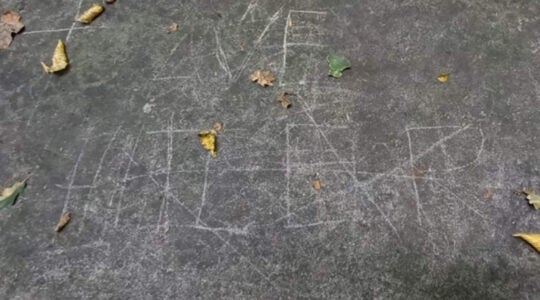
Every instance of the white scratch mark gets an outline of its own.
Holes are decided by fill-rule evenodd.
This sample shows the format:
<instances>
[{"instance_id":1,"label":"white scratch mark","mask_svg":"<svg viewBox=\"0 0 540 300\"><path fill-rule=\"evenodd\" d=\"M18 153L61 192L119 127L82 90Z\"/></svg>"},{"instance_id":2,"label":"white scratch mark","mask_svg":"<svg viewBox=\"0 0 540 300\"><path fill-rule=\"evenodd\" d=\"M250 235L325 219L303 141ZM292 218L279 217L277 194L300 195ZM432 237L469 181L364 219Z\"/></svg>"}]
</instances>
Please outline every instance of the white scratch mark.
<instances>
[{"instance_id":1,"label":"white scratch mark","mask_svg":"<svg viewBox=\"0 0 540 300\"><path fill-rule=\"evenodd\" d=\"M162 202L160 206L160 210L156 230L159 230L163 216L164 211L166 211L167 202L170 195L170 177L172 165L173 155L173 141L174 137L172 133L172 129L174 118L174 111L170 118L168 127L167 138L168 143L167 146L167 160L166 179L164 192L164 196L162 198Z\"/></svg>"},{"instance_id":2,"label":"white scratch mark","mask_svg":"<svg viewBox=\"0 0 540 300\"><path fill-rule=\"evenodd\" d=\"M240 20L240 22L244 21L248 14L249 13L250 13L253 8L257 7L257 4L258 0L254 0L249 3L247 8L243 15L242 16Z\"/></svg>"},{"instance_id":3,"label":"white scratch mark","mask_svg":"<svg viewBox=\"0 0 540 300\"><path fill-rule=\"evenodd\" d=\"M71 28L69 29L65 40L67 41L65 42L69 41L71 35L78 21L73 21ZM78 6L77 8L77 12L75 17L77 17L79 15L81 8L83 0L79 0Z\"/></svg>"},{"instance_id":4,"label":"white scratch mark","mask_svg":"<svg viewBox=\"0 0 540 300\"><path fill-rule=\"evenodd\" d=\"M421 213L423 210L417 186L416 181L415 179L411 179L411 181L413 188L414 196L415 196L417 215L417 221L420 226L422 226ZM409 164L412 171L415 167L415 162L413 153L412 142L409 129L408 131L407 129L406 133L408 141L409 153Z\"/></svg>"},{"instance_id":5,"label":"white scratch mark","mask_svg":"<svg viewBox=\"0 0 540 300\"><path fill-rule=\"evenodd\" d=\"M119 196L119 199L117 204L115 220L114 225L115 229L118 225L120 216L120 213L122 209L123 196L127 186L127 184L126 180L129 176L130 169L133 161L132 157L133 157L137 149L141 136L144 131L144 125L143 125L135 141L131 151L131 155L127 158L129 158L125 173L123 178Z\"/></svg>"},{"instance_id":6,"label":"white scratch mark","mask_svg":"<svg viewBox=\"0 0 540 300\"><path fill-rule=\"evenodd\" d=\"M85 141L76 161L70 176L70 180L68 185L65 199L63 208L62 213L64 213L68 211L68 207L71 196L71 192L74 185L73 184L75 180L79 165L80 162L84 154L84 150L87 144L88 140L89 139L85 139Z\"/></svg>"},{"instance_id":7,"label":"white scratch mark","mask_svg":"<svg viewBox=\"0 0 540 300\"><path fill-rule=\"evenodd\" d=\"M196 225L199 225L200 221L201 214L205 204L206 200L206 195L208 183L208 177L209 165L211 158L209 154L206 159L204 178L203 187L202 191L200 208L199 208L196 220Z\"/></svg>"},{"instance_id":8,"label":"white scratch mark","mask_svg":"<svg viewBox=\"0 0 540 300\"><path fill-rule=\"evenodd\" d=\"M228 65L226 54L224 53L219 37L218 30L214 29L215 34L216 46L216 51L215 55L218 62L220 66L225 72L230 80L232 79L232 74Z\"/></svg>"}]
</instances>

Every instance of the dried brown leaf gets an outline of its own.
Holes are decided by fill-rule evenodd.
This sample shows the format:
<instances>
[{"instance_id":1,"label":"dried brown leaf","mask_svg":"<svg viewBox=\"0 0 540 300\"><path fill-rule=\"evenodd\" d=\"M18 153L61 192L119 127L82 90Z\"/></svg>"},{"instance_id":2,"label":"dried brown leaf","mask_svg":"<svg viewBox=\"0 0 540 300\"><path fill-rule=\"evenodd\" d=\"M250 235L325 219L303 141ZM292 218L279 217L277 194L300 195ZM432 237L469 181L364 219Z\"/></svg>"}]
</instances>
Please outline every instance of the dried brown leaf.
<instances>
[{"instance_id":1,"label":"dried brown leaf","mask_svg":"<svg viewBox=\"0 0 540 300\"><path fill-rule=\"evenodd\" d=\"M213 126L213 128L216 133L220 132L223 128L223 123L221 122L215 122Z\"/></svg>"},{"instance_id":2,"label":"dried brown leaf","mask_svg":"<svg viewBox=\"0 0 540 300\"><path fill-rule=\"evenodd\" d=\"M85 24L89 24L98 16L104 11L104 6L98 3L94 3L94 4L79 16L77 20L81 23Z\"/></svg>"},{"instance_id":3,"label":"dried brown leaf","mask_svg":"<svg viewBox=\"0 0 540 300\"><path fill-rule=\"evenodd\" d=\"M275 79L273 75L270 71L266 71L258 70L251 74L251 80L258 83L260 85L264 87L269 86L273 86L273 80Z\"/></svg>"},{"instance_id":4,"label":"dried brown leaf","mask_svg":"<svg viewBox=\"0 0 540 300\"><path fill-rule=\"evenodd\" d=\"M19 13L12 11L5 11L0 18L0 49L6 49L11 43L13 39L13 34L17 34L24 28L24 24L20 22L21 17Z\"/></svg>"},{"instance_id":5,"label":"dried brown leaf","mask_svg":"<svg viewBox=\"0 0 540 300\"><path fill-rule=\"evenodd\" d=\"M178 24L174 22L172 22L167 28L166 30L168 34L169 33L176 32L178 29Z\"/></svg>"},{"instance_id":6,"label":"dried brown leaf","mask_svg":"<svg viewBox=\"0 0 540 300\"><path fill-rule=\"evenodd\" d=\"M493 191L491 189L487 188L484 190L483 197L485 199L492 199L493 195Z\"/></svg>"},{"instance_id":7,"label":"dried brown leaf","mask_svg":"<svg viewBox=\"0 0 540 300\"><path fill-rule=\"evenodd\" d=\"M322 185L320 179L316 179L313 183L313 188L317 191L319 191L322 187Z\"/></svg>"},{"instance_id":8,"label":"dried brown leaf","mask_svg":"<svg viewBox=\"0 0 540 300\"><path fill-rule=\"evenodd\" d=\"M282 91L278 97L278 101L281 103L282 107L287 109L290 108L292 104L290 102L287 97L288 96L292 96L296 94L289 93L284 91L283 92Z\"/></svg>"},{"instance_id":9,"label":"dried brown leaf","mask_svg":"<svg viewBox=\"0 0 540 300\"><path fill-rule=\"evenodd\" d=\"M71 219L71 213L67 212L64 212L61 216L56 226L55 225L55 230L56 232L60 232L70 221Z\"/></svg>"}]
</instances>

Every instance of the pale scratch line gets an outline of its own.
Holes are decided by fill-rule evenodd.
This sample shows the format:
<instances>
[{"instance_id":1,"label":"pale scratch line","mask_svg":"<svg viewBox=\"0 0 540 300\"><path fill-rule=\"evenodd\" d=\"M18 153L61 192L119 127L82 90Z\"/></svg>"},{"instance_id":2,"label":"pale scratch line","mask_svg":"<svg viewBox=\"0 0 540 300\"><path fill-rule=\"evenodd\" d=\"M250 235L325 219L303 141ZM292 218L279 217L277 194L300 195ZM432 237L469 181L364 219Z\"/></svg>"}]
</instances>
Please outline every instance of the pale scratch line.
<instances>
[{"instance_id":1,"label":"pale scratch line","mask_svg":"<svg viewBox=\"0 0 540 300\"><path fill-rule=\"evenodd\" d=\"M202 130L196 129L172 129L170 130L163 130L147 131L146 133L147 135L158 134L180 133L197 133L201 131Z\"/></svg>"},{"instance_id":2,"label":"pale scratch line","mask_svg":"<svg viewBox=\"0 0 540 300\"><path fill-rule=\"evenodd\" d=\"M291 10L290 9L289 14L292 12L293 13L299 13L312 14L325 15L328 13L325 11L319 11L303 10Z\"/></svg>"},{"instance_id":3,"label":"pale scratch line","mask_svg":"<svg viewBox=\"0 0 540 300\"><path fill-rule=\"evenodd\" d=\"M240 235L248 235L249 229L248 231L249 224L242 228L232 227L233 228L225 227L210 227L198 225L187 225L182 227L184 227L202 230L214 232L221 232L219 231L226 232L231 234Z\"/></svg>"},{"instance_id":4,"label":"pale scratch line","mask_svg":"<svg viewBox=\"0 0 540 300\"><path fill-rule=\"evenodd\" d=\"M441 139L436 142L426 149L416 156L415 162L416 161L426 155L433 151L435 148L442 144L451 139L462 132L470 128L471 126L470 124L463 127L461 129L457 130Z\"/></svg>"},{"instance_id":5,"label":"pale scratch line","mask_svg":"<svg viewBox=\"0 0 540 300\"><path fill-rule=\"evenodd\" d=\"M397 230L397 228L393 224L389 218L379 206L377 203L368 197L365 199L372 204L378 211L381 215L385 221L391 228L398 238L402 238ZM337 161L341 161L341 158L337 152L337 151L333 146L324 132L319 126L314 127L317 129L319 133L323 138L333 154L336 158ZM308 118L314 125L318 125L313 116L309 113L310 111L308 106L303 100L298 97L298 101L303 105L305 109L305 113ZM347 165L343 164L342 165L343 170L354 180L356 186L359 182L354 173L349 169Z\"/></svg>"},{"instance_id":6,"label":"pale scratch line","mask_svg":"<svg viewBox=\"0 0 540 300\"><path fill-rule=\"evenodd\" d=\"M345 222L356 221L354 220L334 220L332 221L321 221L312 223L304 224L300 224L288 225L284 226L285 228L290 229L298 229L312 227L330 225L335 225L340 224Z\"/></svg>"},{"instance_id":7,"label":"pale scratch line","mask_svg":"<svg viewBox=\"0 0 540 300\"><path fill-rule=\"evenodd\" d=\"M79 164L84 154L84 150L87 144L88 140L89 139L85 139L85 141L81 150L78 156L72 171L70 180L68 185L65 199L63 208L62 213L64 213L68 211L68 206L70 199L72 189L76 176L78 170Z\"/></svg>"},{"instance_id":8,"label":"pale scratch line","mask_svg":"<svg viewBox=\"0 0 540 300\"><path fill-rule=\"evenodd\" d=\"M100 160L92 181L90 190L89 191L87 195L88 199L92 194L94 190L96 187L99 177L100 176L104 160L110 149L112 145L116 139L117 135L121 129L122 126L118 126L117 129L109 141L105 149L100 158ZM84 221L86 218L89 200L85 205L84 207L82 219L80 228L79 229L79 234L84 228Z\"/></svg>"},{"instance_id":9,"label":"pale scratch line","mask_svg":"<svg viewBox=\"0 0 540 300\"><path fill-rule=\"evenodd\" d=\"M116 212L114 227L116 228L117 227L119 222L120 214L122 207L123 198L126 188L127 185L126 180L129 176L130 169L133 161L132 159L129 159L128 162L124 175L117 205ZM144 132L144 125L143 125L136 139L132 148L131 155L130 157L133 157L136 151L141 137L143 132Z\"/></svg>"},{"instance_id":10,"label":"pale scratch line","mask_svg":"<svg viewBox=\"0 0 540 300\"><path fill-rule=\"evenodd\" d=\"M476 164L481 158L482 154L484 150L485 144L485 137L483 132L481 128L477 128L480 133L481 137L481 144L479 149L474 160L466 164L452 168L445 169L444 172L450 172L458 170L463 169L472 165Z\"/></svg>"},{"instance_id":11,"label":"pale scratch line","mask_svg":"<svg viewBox=\"0 0 540 300\"><path fill-rule=\"evenodd\" d=\"M283 86L283 79L285 74L287 58L287 45L288 31L289 25L291 22L291 11L289 10L285 24L284 29L283 39L283 43L282 47L283 47L282 65L280 71L279 86Z\"/></svg>"},{"instance_id":12,"label":"pale scratch line","mask_svg":"<svg viewBox=\"0 0 540 300\"><path fill-rule=\"evenodd\" d=\"M349 169L347 165L342 163L342 160L337 151L330 141L329 140L326 134L321 128L321 127L316 121L311 113L310 114L311 111L307 105L303 100L298 97L298 100L304 107L306 109L305 114L309 119L315 126L314 126L319 134L324 139L326 144L328 145L330 152L334 155L336 159L348 173L350 173L351 177L355 178L352 173L353 172Z\"/></svg>"},{"instance_id":13,"label":"pale scratch line","mask_svg":"<svg viewBox=\"0 0 540 300\"><path fill-rule=\"evenodd\" d=\"M169 80L184 79L189 79L192 77L190 76L170 76L166 77L156 77L151 80L156 81L165 81Z\"/></svg>"},{"instance_id":14,"label":"pale scratch line","mask_svg":"<svg viewBox=\"0 0 540 300\"><path fill-rule=\"evenodd\" d=\"M420 226L422 226L421 213L423 210L418 190L417 184L415 179L411 179L412 184L416 203L417 216L417 220ZM407 130L406 133L408 141L409 153L409 163L412 171L415 167L415 162L414 158L412 145L412 141L409 130Z\"/></svg>"},{"instance_id":15,"label":"pale scratch line","mask_svg":"<svg viewBox=\"0 0 540 300\"><path fill-rule=\"evenodd\" d=\"M91 189L96 187L92 185L78 185L68 186L57 184L55 184L56 187L62 189L66 190L71 189L69 190L87 189Z\"/></svg>"},{"instance_id":16,"label":"pale scratch line","mask_svg":"<svg viewBox=\"0 0 540 300\"><path fill-rule=\"evenodd\" d=\"M41 33L47 33L64 32L72 30L73 31L80 30L84 30L103 29L107 29L110 27L106 26L97 26L95 27L80 27L66 28L54 29L44 30L40 30L24 32L23 31L22 35L36 34Z\"/></svg>"},{"instance_id":17,"label":"pale scratch line","mask_svg":"<svg viewBox=\"0 0 540 300\"><path fill-rule=\"evenodd\" d=\"M472 125L468 125L457 130L434 143L429 147L417 155L415 157L415 163L419 159L430 153L437 147L441 144L451 139L462 132L468 129ZM402 166L409 163L409 160L405 160L407 161L402 162L396 167L386 172L378 174L371 178L367 181L363 182L361 185L371 184L380 179L388 175L388 174L392 174L396 172L402 168ZM407 127L405 131L409 130Z\"/></svg>"},{"instance_id":18,"label":"pale scratch line","mask_svg":"<svg viewBox=\"0 0 540 300\"><path fill-rule=\"evenodd\" d=\"M67 41L65 42L69 41L71 35L73 30L75 27L77 23L77 21L73 21L71 28L69 30L65 40ZM83 0L79 0L76 16L74 17L77 17L79 15L81 8Z\"/></svg>"},{"instance_id":19,"label":"pale scratch line","mask_svg":"<svg viewBox=\"0 0 540 300\"><path fill-rule=\"evenodd\" d=\"M318 47L324 47L327 45L316 43L302 42L298 42L296 43L287 43L287 46L301 46Z\"/></svg>"},{"instance_id":20,"label":"pale scratch line","mask_svg":"<svg viewBox=\"0 0 540 300\"><path fill-rule=\"evenodd\" d=\"M290 209L291 205L290 200L290 180L291 174L290 153L290 134L289 125L287 122L286 127L286 204L287 220L287 224L290 224Z\"/></svg>"},{"instance_id":21,"label":"pale scratch line","mask_svg":"<svg viewBox=\"0 0 540 300\"><path fill-rule=\"evenodd\" d=\"M219 37L218 31L214 28L216 43L216 53L215 55L218 62L220 66L226 73L230 81L232 78L232 74L228 65L227 58L223 50Z\"/></svg>"},{"instance_id":22,"label":"pale scratch line","mask_svg":"<svg viewBox=\"0 0 540 300\"><path fill-rule=\"evenodd\" d=\"M487 217L479 211L473 207L469 205L460 197L454 193L451 189L439 182L436 182L436 185L437 184L446 190L447 190L448 194L449 194L457 201L463 204L466 208L470 210L477 215L483 219L484 221L487 220Z\"/></svg>"},{"instance_id":23,"label":"pale scratch line","mask_svg":"<svg viewBox=\"0 0 540 300\"><path fill-rule=\"evenodd\" d=\"M240 22L243 22L247 16L250 11L257 6L257 4L258 0L254 0L249 3L247 8L245 12L242 16L240 20Z\"/></svg>"},{"instance_id":24,"label":"pale scratch line","mask_svg":"<svg viewBox=\"0 0 540 300\"><path fill-rule=\"evenodd\" d=\"M282 11L283 7L282 5L270 18L269 21L261 33L258 38L253 44L253 48L257 48L263 40L264 37L271 26L271 25L275 23L279 17ZM243 71L245 69L255 50L251 50L246 56L240 65L237 72L235 78L234 76L234 80L237 80Z\"/></svg>"},{"instance_id":25,"label":"pale scratch line","mask_svg":"<svg viewBox=\"0 0 540 300\"><path fill-rule=\"evenodd\" d=\"M262 32L261 33L256 41L255 45L259 45L262 41L264 37L268 31L271 26L277 21L282 10L281 7L279 10L275 12L269 20L269 21Z\"/></svg>"},{"instance_id":26,"label":"pale scratch line","mask_svg":"<svg viewBox=\"0 0 540 300\"><path fill-rule=\"evenodd\" d=\"M211 161L210 155L208 155L205 166L205 170L204 177L203 187L202 191L200 209L199 207L198 214L196 220L196 225L199 225L200 221L201 214L205 204L206 200L206 195L208 183L208 175L209 167L210 159Z\"/></svg>"},{"instance_id":27,"label":"pale scratch line","mask_svg":"<svg viewBox=\"0 0 540 300\"><path fill-rule=\"evenodd\" d=\"M174 137L172 133L172 129L174 117L174 111L170 118L168 128L167 138L168 142L167 147L167 160L166 179L164 192L164 196L162 198L162 202L160 206L160 210L156 230L159 230L163 216L163 214L166 209L167 204L170 193L170 176L173 157L173 141Z\"/></svg>"}]
</instances>

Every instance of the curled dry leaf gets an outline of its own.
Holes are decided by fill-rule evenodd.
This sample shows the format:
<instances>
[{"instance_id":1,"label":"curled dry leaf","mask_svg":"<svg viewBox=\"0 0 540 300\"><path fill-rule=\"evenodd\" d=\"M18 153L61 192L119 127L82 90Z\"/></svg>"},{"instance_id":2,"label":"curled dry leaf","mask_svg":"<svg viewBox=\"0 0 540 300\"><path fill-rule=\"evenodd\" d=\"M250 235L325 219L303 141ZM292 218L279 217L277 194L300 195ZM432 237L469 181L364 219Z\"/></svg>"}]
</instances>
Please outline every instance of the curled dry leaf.
<instances>
[{"instance_id":1,"label":"curled dry leaf","mask_svg":"<svg viewBox=\"0 0 540 300\"><path fill-rule=\"evenodd\" d=\"M89 24L98 16L104 11L104 6L98 3L94 3L94 4L79 16L77 20L81 23L85 24Z\"/></svg>"},{"instance_id":2,"label":"curled dry leaf","mask_svg":"<svg viewBox=\"0 0 540 300\"><path fill-rule=\"evenodd\" d=\"M26 185L26 181L18 181L10 187L8 187L4 189L0 192L0 209L9 206L13 205L15 201L18 196L24 189Z\"/></svg>"},{"instance_id":3,"label":"curled dry leaf","mask_svg":"<svg viewBox=\"0 0 540 300\"><path fill-rule=\"evenodd\" d=\"M223 123L221 122L215 122L213 126L213 128L216 133L220 132L223 128Z\"/></svg>"},{"instance_id":4,"label":"curled dry leaf","mask_svg":"<svg viewBox=\"0 0 540 300\"><path fill-rule=\"evenodd\" d=\"M12 35L20 32L24 28L24 24L20 22L20 14L14 11L5 11L0 18L0 49L6 49L11 43L13 39Z\"/></svg>"},{"instance_id":5,"label":"curled dry leaf","mask_svg":"<svg viewBox=\"0 0 540 300\"><path fill-rule=\"evenodd\" d=\"M534 249L540 253L540 233L517 233L512 236L517 237L518 237L529 243Z\"/></svg>"},{"instance_id":6,"label":"curled dry leaf","mask_svg":"<svg viewBox=\"0 0 540 300\"><path fill-rule=\"evenodd\" d=\"M448 81L449 77L449 73L440 73L437 78L439 82L444 83Z\"/></svg>"},{"instance_id":7,"label":"curled dry leaf","mask_svg":"<svg viewBox=\"0 0 540 300\"><path fill-rule=\"evenodd\" d=\"M55 227L55 231L58 232L59 232L70 222L71 218L71 213L67 212L64 212L61 216L56 226Z\"/></svg>"},{"instance_id":8,"label":"curled dry leaf","mask_svg":"<svg viewBox=\"0 0 540 300\"><path fill-rule=\"evenodd\" d=\"M205 149L211 153L212 157L216 157L217 156L216 137L216 131L212 130L207 130L209 131L203 131L199 132L198 137L199 135L199 140L204 149Z\"/></svg>"},{"instance_id":9,"label":"curled dry leaf","mask_svg":"<svg viewBox=\"0 0 540 300\"><path fill-rule=\"evenodd\" d=\"M540 195L536 194L533 189L525 189L523 190L522 190L514 191L519 194L525 194L528 201L530 205L532 205L536 210L540 210Z\"/></svg>"},{"instance_id":10,"label":"curled dry leaf","mask_svg":"<svg viewBox=\"0 0 540 300\"><path fill-rule=\"evenodd\" d=\"M62 40L58 40L58 42L53 55L52 60L52 64L51 66L47 66L44 62L41 62L42 67L44 68L45 72L50 73L52 73L60 71L65 69L68 65L68 61L67 54L65 48L65 46Z\"/></svg>"},{"instance_id":11,"label":"curled dry leaf","mask_svg":"<svg viewBox=\"0 0 540 300\"><path fill-rule=\"evenodd\" d=\"M174 22L172 22L167 28L166 30L168 34L169 33L176 32L178 29L178 24Z\"/></svg>"},{"instance_id":12,"label":"curled dry leaf","mask_svg":"<svg viewBox=\"0 0 540 300\"><path fill-rule=\"evenodd\" d=\"M492 199L493 195L493 191L491 189L487 188L484 191L483 195L484 199Z\"/></svg>"},{"instance_id":13,"label":"curled dry leaf","mask_svg":"<svg viewBox=\"0 0 540 300\"><path fill-rule=\"evenodd\" d=\"M284 91L283 92L282 91L278 97L278 101L281 103L282 107L288 109L292 105L288 99L287 96L291 96L296 94L289 93Z\"/></svg>"},{"instance_id":14,"label":"curled dry leaf","mask_svg":"<svg viewBox=\"0 0 540 300\"><path fill-rule=\"evenodd\" d=\"M273 80L275 79L273 75L270 71L266 71L258 70L251 74L251 80L258 83L260 85L264 87L269 86L273 86Z\"/></svg>"},{"instance_id":15,"label":"curled dry leaf","mask_svg":"<svg viewBox=\"0 0 540 300\"><path fill-rule=\"evenodd\" d=\"M316 179L313 183L313 188L317 191L319 191L321 189L322 185L320 179Z\"/></svg>"}]
</instances>

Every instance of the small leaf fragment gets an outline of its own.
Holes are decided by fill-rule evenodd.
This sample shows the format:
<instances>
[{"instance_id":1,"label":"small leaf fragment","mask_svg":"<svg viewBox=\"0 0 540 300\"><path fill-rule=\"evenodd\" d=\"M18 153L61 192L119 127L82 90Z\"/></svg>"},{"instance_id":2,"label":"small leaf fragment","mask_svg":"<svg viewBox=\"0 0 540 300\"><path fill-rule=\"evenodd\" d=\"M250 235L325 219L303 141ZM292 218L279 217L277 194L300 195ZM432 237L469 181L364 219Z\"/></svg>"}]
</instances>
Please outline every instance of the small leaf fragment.
<instances>
[{"instance_id":1,"label":"small leaf fragment","mask_svg":"<svg viewBox=\"0 0 540 300\"><path fill-rule=\"evenodd\" d=\"M24 28L24 24L20 22L21 17L20 14L14 11L5 11L0 18L0 49L6 49L11 43L13 39L13 34L17 34Z\"/></svg>"},{"instance_id":2,"label":"small leaf fragment","mask_svg":"<svg viewBox=\"0 0 540 300\"><path fill-rule=\"evenodd\" d=\"M213 126L213 128L216 133L220 132L223 128L223 123L221 122L215 122Z\"/></svg>"},{"instance_id":3,"label":"small leaf fragment","mask_svg":"<svg viewBox=\"0 0 540 300\"><path fill-rule=\"evenodd\" d=\"M319 191L321 189L322 185L320 179L316 179L313 183L313 188L317 191Z\"/></svg>"},{"instance_id":4,"label":"small leaf fragment","mask_svg":"<svg viewBox=\"0 0 540 300\"><path fill-rule=\"evenodd\" d=\"M351 64L349 60L344 56L330 54L327 58L327 60L329 68L329 75L336 78L340 78L342 76L342 72L346 69L350 68Z\"/></svg>"},{"instance_id":5,"label":"small leaf fragment","mask_svg":"<svg viewBox=\"0 0 540 300\"><path fill-rule=\"evenodd\" d=\"M209 131L202 131L198 134L200 142L204 149L205 149L210 152L210 153L212 157L216 157L217 156L216 137L216 131L212 130L207 130Z\"/></svg>"},{"instance_id":6,"label":"small leaf fragment","mask_svg":"<svg viewBox=\"0 0 540 300\"><path fill-rule=\"evenodd\" d=\"M282 107L287 109L291 107L292 104L290 102L287 97L287 96L292 95L296 95L291 93L290 93L283 91L283 93L282 91L278 97L278 101L281 103Z\"/></svg>"},{"instance_id":7,"label":"small leaf fragment","mask_svg":"<svg viewBox=\"0 0 540 300\"><path fill-rule=\"evenodd\" d=\"M68 61L67 54L65 48L65 46L62 40L58 40L58 42L53 55L52 60L52 64L51 66L47 66L44 62L41 62L42 67L44 68L45 72L50 73L52 73L60 71L65 69L68 65Z\"/></svg>"},{"instance_id":8,"label":"small leaf fragment","mask_svg":"<svg viewBox=\"0 0 540 300\"><path fill-rule=\"evenodd\" d=\"M264 87L269 86L273 86L273 80L275 79L272 73L269 71L256 70L256 71L252 73L250 77L252 81L256 82L260 85Z\"/></svg>"},{"instance_id":9,"label":"small leaf fragment","mask_svg":"<svg viewBox=\"0 0 540 300\"><path fill-rule=\"evenodd\" d=\"M178 29L178 24L174 22L172 22L167 28L166 30L168 34L169 33L176 32Z\"/></svg>"},{"instance_id":10,"label":"small leaf fragment","mask_svg":"<svg viewBox=\"0 0 540 300\"><path fill-rule=\"evenodd\" d=\"M536 194L533 189L526 189L519 191L519 192L526 195L526 199L528 200L529 204L533 206L536 210L540 210L540 195Z\"/></svg>"},{"instance_id":11,"label":"small leaf fragment","mask_svg":"<svg viewBox=\"0 0 540 300\"><path fill-rule=\"evenodd\" d=\"M18 196L24 189L26 185L26 181L18 181L10 187L3 189L0 193L0 209L4 208L5 207L13 205L15 201Z\"/></svg>"},{"instance_id":12,"label":"small leaf fragment","mask_svg":"<svg viewBox=\"0 0 540 300\"><path fill-rule=\"evenodd\" d=\"M512 236L517 237L518 237L522 239L531 245L536 251L540 253L540 233L517 233Z\"/></svg>"},{"instance_id":13,"label":"small leaf fragment","mask_svg":"<svg viewBox=\"0 0 540 300\"><path fill-rule=\"evenodd\" d=\"M493 195L494 195L492 190L488 188L487 187L484 191L483 196L483 198L488 200L492 199Z\"/></svg>"},{"instance_id":14,"label":"small leaf fragment","mask_svg":"<svg viewBox=\"0 0 540 300\"><path fill-rule=\"evenodd\" d=\"M64 212L61 216L56 226L55 227L55 231L58 232L59 232L70 222L71 218L71 213L69 212Z\"/></svg>"},{"instance_id":15,"label":"small leaf fragment","mask_svg":"<svg viewBox=\"0 0 540 300\"><path fill-rule=\"evenodd\" d=\"M439 82L444 83L448 81L449 77L449 73L440 73L437 78Z\"/></svg>"},{"instance_id":16,"label":"small leaf fragment","mask_svg":"<svg viewBox=\"0 0 540 300\"><path fill-rule=\"evenodd\" d=\"M79 16L77 20L81 23L85 24L89 24L98 16L104 11L104 6L98 3L94 3L94 4Z\"/></svg>"}]
</instances>

